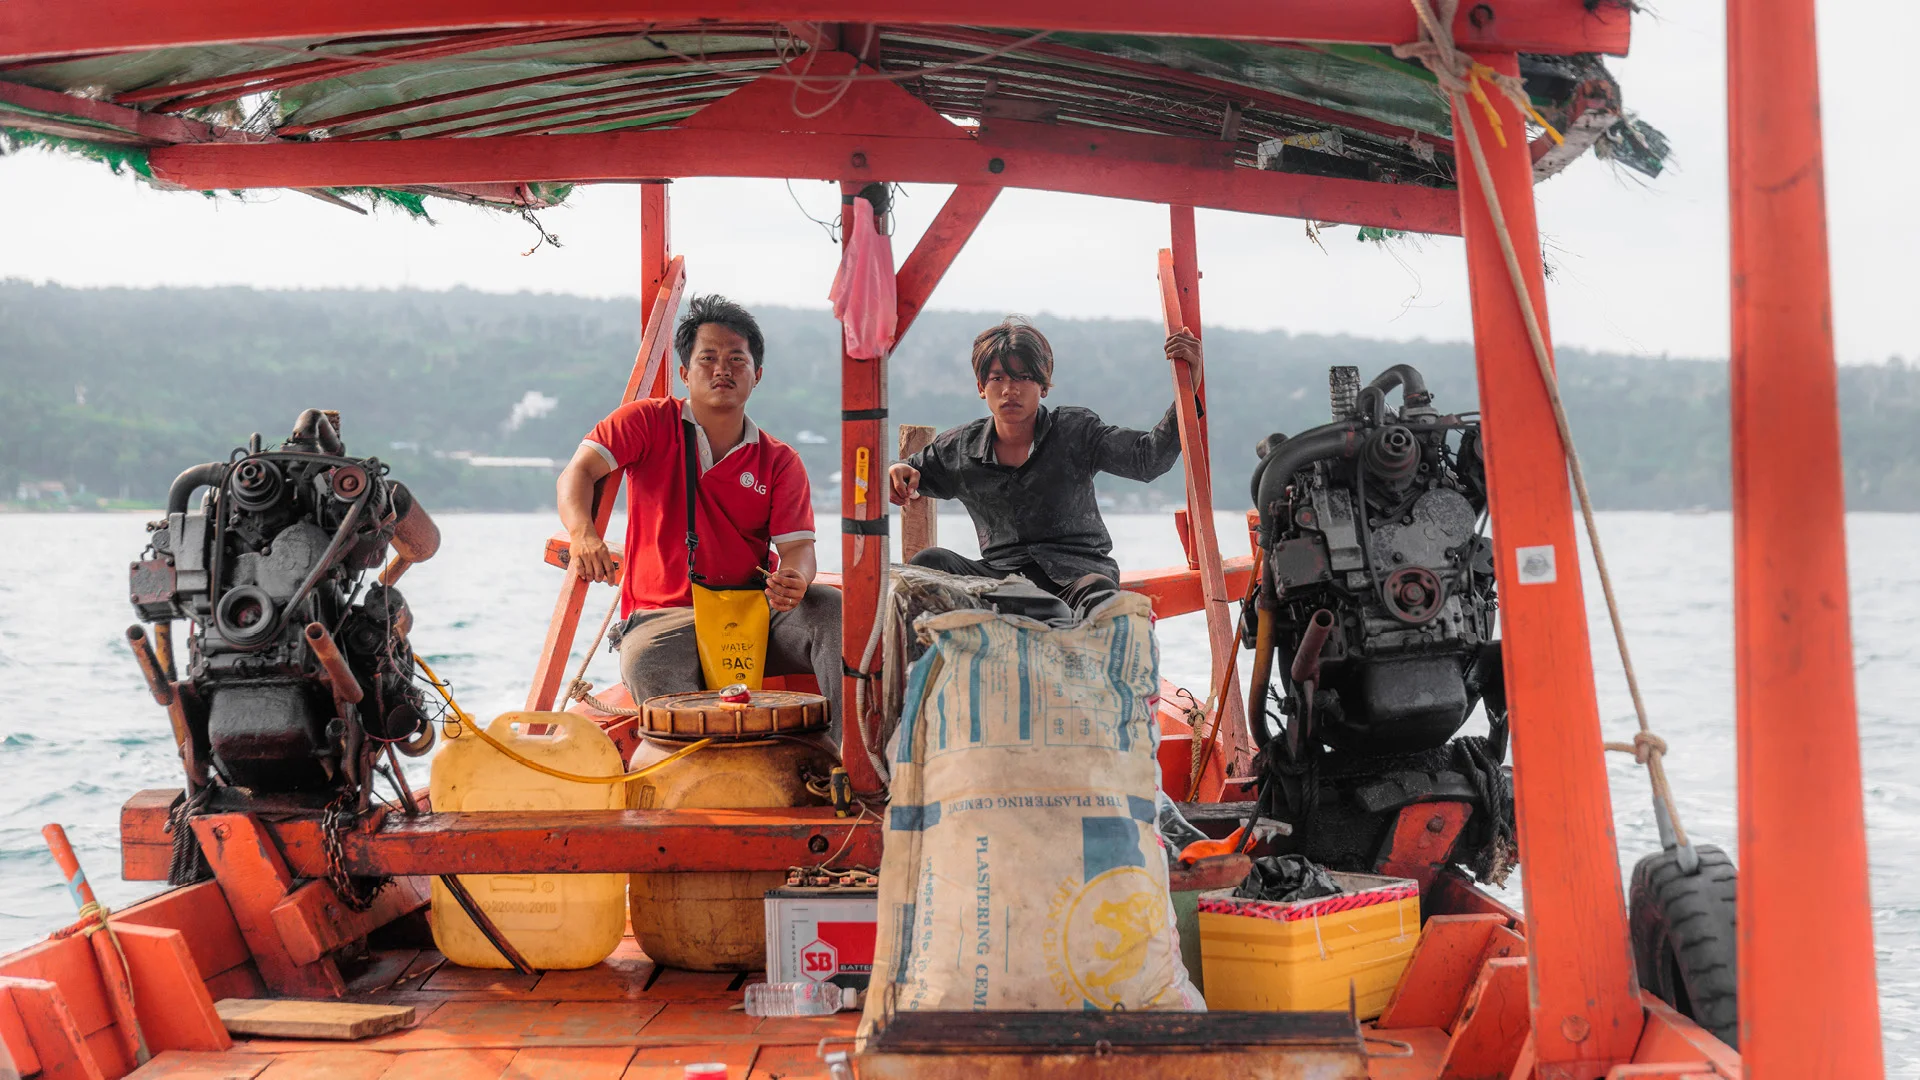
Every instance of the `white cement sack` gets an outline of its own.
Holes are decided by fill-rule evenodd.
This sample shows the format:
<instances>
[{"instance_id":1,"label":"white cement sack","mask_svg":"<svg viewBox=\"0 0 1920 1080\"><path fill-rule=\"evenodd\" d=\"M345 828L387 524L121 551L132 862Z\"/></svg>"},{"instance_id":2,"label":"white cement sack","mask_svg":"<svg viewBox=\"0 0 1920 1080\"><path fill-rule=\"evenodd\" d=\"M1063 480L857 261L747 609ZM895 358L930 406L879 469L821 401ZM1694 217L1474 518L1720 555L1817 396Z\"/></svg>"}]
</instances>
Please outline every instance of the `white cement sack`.
<instances>
[{"instance_id":1,"label":"white cement sack","mask_svg":"<svg viewBox=\"0 0 1920 1080\"><path fill-rule=\"evenodd\" d=\"M1168 859L1156 833L1158 657L1146 598L1123 592L1075 628L1055 629L1030 619L975 610L928 616L917 627L930 649L912 668L900 725L886 751L894 775L880 883L875 966L864 1031L895 1010L1204 1009L1183 967L1168 891Z\"/></svg>"}]
</instances>

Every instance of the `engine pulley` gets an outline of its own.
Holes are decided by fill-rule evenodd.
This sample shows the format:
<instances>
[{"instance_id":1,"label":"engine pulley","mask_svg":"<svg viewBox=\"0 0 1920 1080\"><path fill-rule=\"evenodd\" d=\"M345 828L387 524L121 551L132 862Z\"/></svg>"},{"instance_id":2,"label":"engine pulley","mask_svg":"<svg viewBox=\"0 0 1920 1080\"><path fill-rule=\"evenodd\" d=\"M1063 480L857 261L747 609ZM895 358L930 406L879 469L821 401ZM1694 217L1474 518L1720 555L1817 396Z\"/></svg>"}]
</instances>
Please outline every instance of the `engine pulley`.
<instances>
[{"instance_id":1,"label":"engine pulley","mask_svg":"<svg viewBox=\"0 0 1920 1080\"><path fill-rule=\"evenodd\" d=\"M1421 566L1407 566L1396 570L1387 577L1382 589L1382 599L1388 610L1401 621L1415 625L1421 625L1431 621L1441 610L1446 598L1444 583L1431 570Z\"/></svg>"}]
</instances>

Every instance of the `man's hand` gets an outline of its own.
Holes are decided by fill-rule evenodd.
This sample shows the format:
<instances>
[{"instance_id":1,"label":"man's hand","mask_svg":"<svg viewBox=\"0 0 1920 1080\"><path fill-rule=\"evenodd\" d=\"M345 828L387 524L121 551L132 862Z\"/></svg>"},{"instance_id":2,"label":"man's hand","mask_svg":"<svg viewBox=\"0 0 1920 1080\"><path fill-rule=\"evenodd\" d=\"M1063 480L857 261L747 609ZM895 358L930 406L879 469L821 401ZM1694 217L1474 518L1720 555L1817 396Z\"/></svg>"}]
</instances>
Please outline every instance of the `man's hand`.
<instances>
[{"instance_id":1,"label":"man's hand","mask_svg":"<svg viewBox=\"0 0 1920 1080\"><path fill-rule=\"evenodd\" d=\"M808 581L800 571L790 566L783 566L768 576L765 589L770 608L777 612L788 611L796 607L804 596L808 587Z\"/></svg>"},{"instance_id":2,"label":"man's hand","mask_svg":"<svg viewBox=\"0 0 1920 1080\"><path fill-rule=\"evenodd\" d=\"M618 568L612 553L602 538L589 525L570 531L569 569L576 575L589 582L618 583Z\"/></svg>"},{"instance_id":3,"label":"man's hand","mask_svg":"<svg viewBox=\"0 0 1920 1080\"><path fill-rule=\"evenodd\" d=\"M1165 345L1165 353L1169 360L1178 362L1183 361L1190 366L1193 383L1197 386L1203 381L1202 370L1203 361L1201 341L1183 325L1179 330L1167 337Z\"/></svg>"},{"instance_id":4,"label":"man's hand","mask_svg":"<svg viewBox=\"0 0 1920 1080\"><path fill-rule=\"evenodd\" d=\"M919 498L920 472L904 462L897 462L889 467L890 499L894 505L904 505L910 500Z\"/></svg>"}]
</instances>

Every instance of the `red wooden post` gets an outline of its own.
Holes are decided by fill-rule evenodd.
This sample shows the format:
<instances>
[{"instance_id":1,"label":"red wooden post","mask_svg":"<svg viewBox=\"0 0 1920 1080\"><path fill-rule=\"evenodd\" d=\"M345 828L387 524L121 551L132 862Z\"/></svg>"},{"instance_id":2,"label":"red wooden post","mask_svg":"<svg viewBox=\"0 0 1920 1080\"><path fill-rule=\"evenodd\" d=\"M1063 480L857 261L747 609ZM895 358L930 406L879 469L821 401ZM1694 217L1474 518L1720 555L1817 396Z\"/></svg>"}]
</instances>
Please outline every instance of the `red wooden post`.
<instances>
[{"instance_id":1,"label":"red wooden post","mask_svg":"<svg viewBox=\"0 0 1920 1080\"><path fill-rule=\"evenodd\" d=\"M885 359L857 359L848 355L842 342L842 651L845 671L859 670L873 628L891 548L890 536L883 531L869 536L852 531L887 519L884 475L890 463L886 435L888 402ZM879 792L884 785L869 755L868 736L869 717L857 708L860 680L848 674L842 684L842 762L856 793ZM842 239L845 244L853 234L853 214L871 212L870 205L854 196L865 184L851 181L842 185ZM878 695L867 694L870 708Z\"/></svg>"},{"instance_id":2,"label":"red wooden post","mask_svg":"<svg viewBox=\"0 0 1920 1080\"><path fill-rule=\"evenodd\" d=\"M668 198L665 184L649 184L642 187L642 316L641 343L621 399L623 403L641 396L665 397L671 387L667 354L671 341L671 326L685 283L684 260L671 255L668 232ZM569 571L562 584L525 706L530 711L551 711L559 695L589 584ZM617 491L618 473L609 475L599 485L595 517L596 527L603 536L610 522Z\"/></svg>"},{"instance_id":3,"label":"red wooden post","mask_svg":"<svg viewBox=\"0 0 1920 1080\"><path fill-rule=\"evenodd\" d=\"M1483 191L1463 157L1460 201L1471 289L1479 391L1485 426L1492 523L1505 633L1505 670L1513 727L1514 775L1531 958L1533 1038L1540 1076L1586 1080L1631 1057L1643 1023L1630 954L1590 653L1568 474L1557 429ZM1477 104L1472 118L1455 116L1456 132L1470 119L1478 125L1495 188L1543 328L1547 323L1528 145L1511 134L1501 148ZM1525 120L1502 94L1490 94L1509 133L1525 131ZM1517 74L1516 57L1510 53L1476 57L1505 74Z\"/></svg>"},{"instance_id":4,"label":"red wooden post","mask_svg":"<svg viewBox=\"0 0 1920 1080\"><path fill-rule=\"evenodd\" d=\"M1881 1077L1884 1071L1869 897L1844 529L1844 492L1833 349L1814 6L1811 0L1743 0L1727 4L1732 298L1731 394L1734 536L1735 641L1740 859L1738 899L1740 1048L1748 1077L1758 1080ZM1808 962L1808 927L1819 926L1818 962ZM1805 889L1807 866L1819 867L1819 889Z\"/></svg>"},{"instance_id":5,"label":"red wooden post","mask_svg":"<svg viewBox=\"0 0 1920 1080\"><path fill-rule=\"evenodd\" d=\"M1229 603L1239 598L1228 594L1214 520L1204 386L1193 382L1190 370L1178 364L1173 372L1178 403L1183 466L1186 483L1188 524L1199 565L1212 658L1207 694L1220 694L1215 715L1224 729L1218 737L1230 774L1243 774L1251 751L1251 738L1236 676L1229 684L1229 669L1235 665L1239 643ZM1184 326L1198 337L1201 332L1194 212L1191 206L1171 206L1172 248L1163 254L1160 268L1164 317L1169 334Z\"/></svg>"}]
</instances>

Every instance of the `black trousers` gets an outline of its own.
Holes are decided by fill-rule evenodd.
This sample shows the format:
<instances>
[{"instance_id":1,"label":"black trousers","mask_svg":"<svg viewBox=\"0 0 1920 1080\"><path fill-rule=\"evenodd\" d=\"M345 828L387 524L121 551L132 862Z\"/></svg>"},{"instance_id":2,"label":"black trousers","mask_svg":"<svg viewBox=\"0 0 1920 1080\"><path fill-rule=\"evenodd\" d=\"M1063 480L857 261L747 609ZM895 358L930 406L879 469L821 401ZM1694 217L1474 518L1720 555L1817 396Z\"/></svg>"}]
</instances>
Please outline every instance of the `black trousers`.
<instances>
[{"instance_id":1,"label":"black trousers","mask_svg":"<svg viewBox=\"0 0 1920 1080\"><path fill-rule=\"evenodd\" d=\"M1039 566L1031 564L1013 571L997 569L980 560L970 559L945 548L933 547L922 550L909 561L911 565L950 574L996 579L1004 579L1016 573L1026 578L1042 590L1059 598L1082 616L1119 591L1119 585L1114 579L1102 574L1089 573L1068 584L1055 583Z\"/></svg>"}]
</instances>

